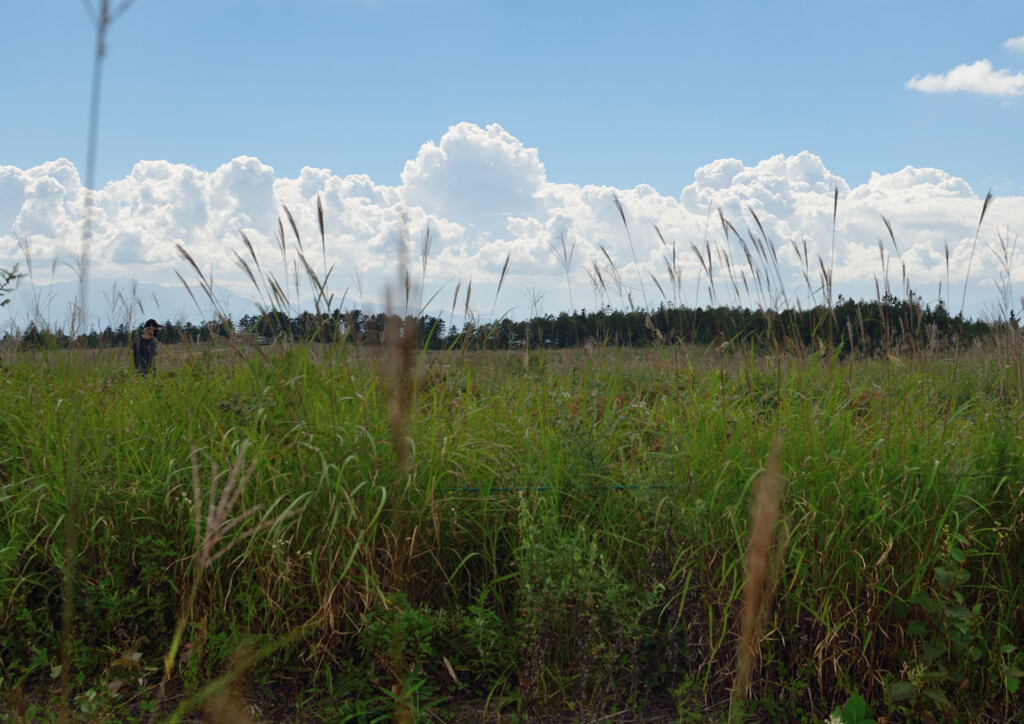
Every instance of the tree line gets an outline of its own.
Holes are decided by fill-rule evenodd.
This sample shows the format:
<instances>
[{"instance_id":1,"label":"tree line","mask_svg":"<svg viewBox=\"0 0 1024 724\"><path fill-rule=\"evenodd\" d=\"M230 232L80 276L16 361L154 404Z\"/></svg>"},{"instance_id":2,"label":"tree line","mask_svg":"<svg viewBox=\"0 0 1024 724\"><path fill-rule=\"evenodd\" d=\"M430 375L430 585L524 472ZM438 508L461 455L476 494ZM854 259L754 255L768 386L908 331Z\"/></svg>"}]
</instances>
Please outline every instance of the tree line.
<instances>
[{"instance_id":1,"label":"tree line","mask_svg":"<svg viewBox=\"0 0 1024 724\"><path fill-rule=\"evenodd\" d=\"M527 320L500 319L495 321L455 324L435 315L368 314L359 309L321 313L305 311L293 316L276 309L234 320L230 317L198 324L166 321L158 337L163 344L199 343L222 337L260 344L276 341L384 345L397 338L409 338L419 349L471 349L570 348L596 345L626 347L679 342L704 345L729 343L766 349L826 347L845 352L873 353L895 349L914 349L936 344L969 343L992 332L996 326L1019 327L1013 312L1007 322L997 323L951 315L942 301L926 306L912 291L906 300L889 294L873 301L838 298L836 305L782 311L722 306L694 307L661 305L653 309L620 310L609 307L536 316ZM7 332L3 341L26 348L114 347L127 345L132 335L143 331L124 324L71 337L61 330L42 329L33 324L19 333Z\"/></svg>"}]
</instances>

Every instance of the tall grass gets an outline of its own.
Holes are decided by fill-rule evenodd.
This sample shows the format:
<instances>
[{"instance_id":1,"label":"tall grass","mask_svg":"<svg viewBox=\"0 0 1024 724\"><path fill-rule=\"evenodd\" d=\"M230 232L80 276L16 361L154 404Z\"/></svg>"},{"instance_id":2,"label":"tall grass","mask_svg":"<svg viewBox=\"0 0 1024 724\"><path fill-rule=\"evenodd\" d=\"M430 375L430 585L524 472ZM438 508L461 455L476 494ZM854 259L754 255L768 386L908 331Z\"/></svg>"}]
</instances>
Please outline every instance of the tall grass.
<instances>
[{"instance_id":1,"label":"tall grass","mask_svg":"<svg viewBox=\"0 0 1024 724\"><path fill-rule=\"evenodd\" d=\"M977 354L953 388L949 361L924 361L887 370L883 360L824 366L796 355L780 361L695 348L655 348L643 353L545 353L545 375L535 375L501 352L421 354L420 371L410 366L398 422L391 383L373 361L310 346L223 362L201 354L164 369L156 384L126 376L112 363L88 368L81 387L72 384L60 357L40 366L28 355L12 361L4 387L8 411L0 425L7 455L2 470L4 520L2 629L3 687L29 715L44 705L58 640L52 597L63 569L59 529L66 502L58 478L67 398L90 398L80 450L80 551L75 579L77 635L72 651L71 707L122 722L155 710L162 678L165 703L188 702L245 658L241 693L268 711L299 710L326 720L360 715L456 718L470 700L529 718L572 712L586 720L630 710L715 716L736 689L736 640L760 653L747 667L748 714L770 718L822 715L855 691L891 714L935 711L923 692L936 687L959 712L998 717L1015 706L1000 664L1012 671L1021 605L1020 408L1002 392L1012 388L996 348ZM743 614L753 487L781 429L777 473L788 482L778 509L776 563L760 564L775 592L773 605ZM929 613L928 600L967 608L969 643L981 653L972 669L960 672L948 612ZM964 679L921 687L919 699L902 699L915 665ZM963 583L944 589L941 570L966 573ZM224 554L203 556L215 536Z\"/></svg>"}]
</instances>

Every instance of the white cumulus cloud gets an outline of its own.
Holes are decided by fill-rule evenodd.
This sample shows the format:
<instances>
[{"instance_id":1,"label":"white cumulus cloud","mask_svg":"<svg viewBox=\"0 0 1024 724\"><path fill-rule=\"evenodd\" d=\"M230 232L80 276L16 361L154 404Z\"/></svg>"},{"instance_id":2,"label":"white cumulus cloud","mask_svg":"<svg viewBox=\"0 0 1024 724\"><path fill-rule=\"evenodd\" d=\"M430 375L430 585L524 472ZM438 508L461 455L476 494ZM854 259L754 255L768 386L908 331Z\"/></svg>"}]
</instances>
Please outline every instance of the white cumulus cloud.
<instances>
[{"instance_id":1,"label":"white cumulus cloud","mask_svg":"<svg viewBox=\"0 0 1024 724\"><path fill-rule=\"evenodd\" d=\"M1004 47L1010 50L1024 52L1024 35L1016 38L1011 38L1004 42Z\"/></svg>"},{"instance_id":2,"label":"white cumulus cloud","mask_svg":"<svg viewBox=\"0 0 1024 724\"><path fill-rule=\"evenodd\" d=\"M927 93L943 93L964 92L984 95L1005 96L1016 96L1024 94L1024 73L1012 73L1006 69L994 70L990 60L983 59L970 64L963 64L944 74L929 74L922 77L915 76L906 82L906 88Z\"/></svg>"},{"instance_id":3,"label":"white cumulus cloud","mask_svg":"<svg viewBox=\"0 0 1024 724\"><path fill-rule=\"evenodd\" d=\"M908 284L929 303L941 297L958 310L983 200L962 180L938 169L908 167L851 187L814 154L779 155L751 164L735 159L716 160L694 171L694 181L673 197L644 184L633 188L551 183L538 153L501 127L460 123L407 161L399 186L379 185L366 175L339 176L328 169L304 168L296 178L278 177L273 168L252 157L238 157L209 172L164 161L140 161L129 175L96 191L88 270L92 287L102 291L114 284L164 285L163 296L198 276L175 251L180 244L217 288L267 305L271 278L299 310L312 307L312 292L300 253L339 304L347 308L383 304L388 295L404 304L404 265L409 271L411 308L422 302L433 313L466 307L466 290L472 282L471 310L481 316L505 313L523 319L542 294L544 311L666 303L806 306L823 301L820 267L834 265L835 294L874 299L877 284L901 293ZM80 259L84 192L75 166L62 159L28 169L0 165L0 267L20 263L38 282L72 282ZM993 300L1001 267L991 251L998 233L1015 240L1024 211L1024 197L997 197L982 226L972 266L968 300L977 306ZM562 239L573 254L568 270L552 249L562 250ZM320 236L317 199L324 209L324 237ZM240 268L239 256L248 262L257 284ZM506 257L510 265L499 294L498 283ZM1016 266L1010 276L1024 283L1024 267ZM3 314L19 314L13 304Z\"/></svg>"}]
</instances>

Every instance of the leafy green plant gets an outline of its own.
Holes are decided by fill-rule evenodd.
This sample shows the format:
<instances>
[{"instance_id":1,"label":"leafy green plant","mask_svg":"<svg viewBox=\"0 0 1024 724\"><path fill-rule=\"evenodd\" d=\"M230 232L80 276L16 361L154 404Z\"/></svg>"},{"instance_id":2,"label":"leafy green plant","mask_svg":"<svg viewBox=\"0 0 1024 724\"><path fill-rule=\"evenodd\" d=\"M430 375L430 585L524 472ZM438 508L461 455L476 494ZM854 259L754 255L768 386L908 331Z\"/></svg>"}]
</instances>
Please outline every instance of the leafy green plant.
<instances>
[{"instance_id":1,"label":"leafy green plant","mask_svg":"<svg viewBox=\"0 0 1024 724\"><path fill-rule=\"evenodd\" d=\"M680 680L670 691L679 724L695 724L707 722L710 714L701 706L704 694L702 681L693 675L684 675Z\"/></svg>"},{"instance_id":2,"label":"leafy green plant","mask_svg":"<svg viewBox=\"0 0 1024 724\"><path fill-rule=\"evenodd\" d=\"M637 671L642 635L640 622L655 600L652 594L632 587L610 563L596 541L581 525L565 530L548 499L540 499L534 509L522 497L519 522L522 541L516 557L519 576L518 618L520 634L519 668L522 706L528 716L565 707L581 718L597 718L613 702L632 701L637 694L638 680L621 677L622 671Z\"/></svg>"},{"instance_id":3,"label":"leafy green plant","mask_svg":"<svg viewBox=\"0 0 1024 724\"><path fill-rule=\"evenodd\" d=\"M832 712L828 724L876 724L872 711L863 697L856 693L851 695L841 707L836 707Z\"/></svg>"},{"instance_id":4,"label":"leafy green plant","mask_svg":"<svg viewBox=\"0 0 1024 724\"><path fill-rule=\"evenodd\" d=\"M910 597L905 611L918 614L906 624L906 633L914 642L914 648L905 658L902 676L887 686L886 693L890 700L918 714L934 710L948 715L956 710L956 698L972 685L987 691L995 681L1011 696L1016 693L1021 675L1009 657L1016 652L1016 645L1000 644L985 637L983 629L983 603L968 601L971 573L969 569L972 541L969 535L953 530L948 523L943 529L943 549L932 571L931 585Z\"/></svg>"},{"instance_id":5,"label":"leafy green plant","mask_svg":"<svg viewBox=\"0 0 1024 724\"><path fill-rule=\"evenodd\" d=\"M379 677L378 689L391 701L396 721L418 721L425 713L443 703L445 697L438 695L438 688L428 671L442 658L435 645L441 622L439 616L411 605L404 593L394 593L364 615L363 626L359 636L359 649Z\"/></svg>"}]
</instances>

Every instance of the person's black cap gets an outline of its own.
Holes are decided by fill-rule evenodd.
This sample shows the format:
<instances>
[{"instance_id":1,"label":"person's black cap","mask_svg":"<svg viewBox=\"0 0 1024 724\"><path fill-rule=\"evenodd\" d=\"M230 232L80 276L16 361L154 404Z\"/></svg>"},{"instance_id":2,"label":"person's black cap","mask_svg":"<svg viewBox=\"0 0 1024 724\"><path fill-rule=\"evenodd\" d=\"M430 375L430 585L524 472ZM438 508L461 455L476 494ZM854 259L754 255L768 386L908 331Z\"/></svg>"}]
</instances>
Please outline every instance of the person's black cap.
<instances>
[{"instance_id":1,"label":"person's black cap","mask_svg":"<svg viewBox=\"0 0 1024 724\"><path fill-rule=\"evenodd\" d=\"M162 328L162 325L158 323L155 319L150 319L145 322L144 327L149 327Z\"/></svg>"}]
</instances>

